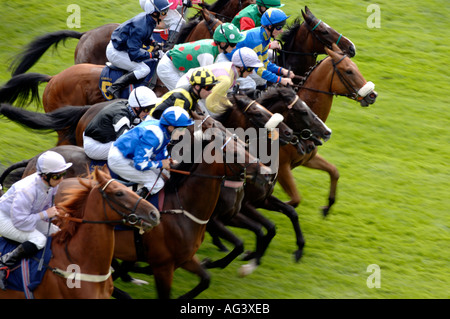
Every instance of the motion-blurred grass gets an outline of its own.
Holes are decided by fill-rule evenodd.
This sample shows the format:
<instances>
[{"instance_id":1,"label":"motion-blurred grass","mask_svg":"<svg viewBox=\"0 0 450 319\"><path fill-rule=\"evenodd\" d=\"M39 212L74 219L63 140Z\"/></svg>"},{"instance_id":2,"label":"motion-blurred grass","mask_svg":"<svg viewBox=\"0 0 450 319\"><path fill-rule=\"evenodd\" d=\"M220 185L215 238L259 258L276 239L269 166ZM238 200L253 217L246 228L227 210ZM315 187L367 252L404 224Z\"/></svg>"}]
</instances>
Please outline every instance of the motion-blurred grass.
<instances>
[{"instance_id":1,"label":"motion-blurred grass","mask_svg":"<svg viewBox=\"0 0 450 319\"><path fill-rule=\"evenodd\" d=\"M278 213L264 212L277 226L277 233L257 271L247 278L239 278L236 271L244 262L237 260L225 269L211 269L212 279L210 288L201 294L199 298L449 298L449 251L450 245L449 188L449 133L450 119L446 94L449 81L449 7L447 1L376 1L380 8L381 27L371 29L367 25L369 1L344 0L304 2L285 0L285 11L295 17L300 15L300 9L307 4L315 15L352 40L357 48L357 55L353 59L366 79L374 82L379 95L376 103L367 109L346 98L336 98L327 125L333 129L333 138L322 147L320 153L339 168L341 176L338 188L338 199L329 217L323 220L318 209L326 203L329 181L326 173L300 168L294 170L303 201L297 210L307 243L300 263L294 263L291 254L295 248L293 230L287 218ZM2 1L0 16L0 83L6 82L10 77L7 67L11 58L36 36L66 28L67 6L75 1ZM46 135L33 133L0 118L0 165L5 166L52 147L56 141L56 134ZM81 32L111 22L123 22L141 11L137 1L92 1L80 0L75 2L81 7ZM65 47L60 45L56 53L48 52L31 71L54 75L72 64L76 40L68 40ZM150 285L138 287L118 281L117 285L138 298L156 298L152 276L135 275L150 281ZM182 270L177 270L173 286L173 297L179 296L196 285L198 279ZM368 289L366 281L370 274L366 268L372 264L380 265L381 272L381 288ZM222 256L210 242L207 235L198 253L199 257L218 258ZM247 231L236 230L248 249L254 249L254 236ZM285 201L286 197L277 187L275 194Z\"/></svg>"}]
</instances>

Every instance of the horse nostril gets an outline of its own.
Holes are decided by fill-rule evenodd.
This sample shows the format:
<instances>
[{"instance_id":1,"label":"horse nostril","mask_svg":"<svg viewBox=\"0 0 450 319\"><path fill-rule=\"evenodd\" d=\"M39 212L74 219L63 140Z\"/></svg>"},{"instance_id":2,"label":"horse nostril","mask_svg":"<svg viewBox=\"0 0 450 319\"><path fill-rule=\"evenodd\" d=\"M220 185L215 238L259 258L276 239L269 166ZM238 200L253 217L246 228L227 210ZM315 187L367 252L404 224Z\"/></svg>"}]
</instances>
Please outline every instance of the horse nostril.
<instances>
[{"instance_id":1,"label":"horse nostril","mask_svg":"<svg viewBox=\"0 0 450 319\"><path fill-rule=\"evenodd\" d=\"M355 46L353 45L349 47L349 53L350 57L354 57L356 53Z\"/></svg>"},{"instance_id":2,"label":"horse nostril","mask_svg":"<svg viewBox=\"0 0 450 319\"><path fill-rule=\"evenodd\" d=\"M291 132L290 131L286 131L284 132L285 136L291 136Z\"/></svg>"}]
</instances>

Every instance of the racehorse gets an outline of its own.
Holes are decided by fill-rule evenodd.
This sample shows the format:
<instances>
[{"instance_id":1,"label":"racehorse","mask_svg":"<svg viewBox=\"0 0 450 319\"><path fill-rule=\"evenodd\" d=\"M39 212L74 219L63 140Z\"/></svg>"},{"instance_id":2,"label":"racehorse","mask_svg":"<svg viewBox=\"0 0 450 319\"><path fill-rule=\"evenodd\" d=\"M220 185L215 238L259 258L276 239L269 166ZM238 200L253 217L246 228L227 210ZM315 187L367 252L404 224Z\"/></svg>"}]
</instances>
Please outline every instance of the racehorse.
<instances>
[{"instance_id":1,"label":"racehorse","mask_svg":"<svg viewBox=\"0 0 450 319\"><path fill-rule=\"evenodd\" d=\"M280 212L289 217L293 225L296 236L297 249L294 253L296 262L301 258L305 241L301 231L297 213L293 207L284 203L272 195L276 180L276 175L272 182L264 187L255 183L248 182L244 185L245 193L240 213L232 216L226 214L217 217L223 223L208 224L214 242L217 246L222 247L218 237L221 237L232 243L235 247L229 254L217 261L204 260L204 265L209 268L218 267L224 268L243 251L243 242L224 227L224 223L233 226L252 230L257 237L256 252L247 257L254 260L249 264L241 267L241 274L247 274L251 272L261 263L261 259L275 233L275 225L256 210L258 208ZM266 105L270 105L273 111L283 115L286 123L291 123L292 127L302 140L311 139L317 144L321 144L320 139L328 140L331 132L325 125L309 108L306 104L297 98L295 92L288 88L271 88L263 96ZM254 126L255 122L243 121L242 113L230 109L216 117L225 127L241 127L246 128ZM237 109L250 109L245 105L254 105L260 114L269 111L257 102L249 99L240 98L233 101ZM280 149L292 144L280 143ZM266 236L261 230L261 226L267 229ZM298 147L299 152L302 152L302 148Z\"/></svg>"},{"instance_id":2,"label":"racehorse","mask_svg":"<svg viewBox=\"0 0 450 319\"><path fill-rule=\"evenodd\" d=\"M240 177L244 174L258 174L262 168L253 156L246 151L241 143L228 134L223 134L222 137L216 136L221 141L223 152L214 152L214 161L208 164L203 157L202 163L190 163L182 162L176 168L176 172L172 172L171 176L164 189L165 193L163 202L161 223L150 232L144 234L142 240L144 247L145 256L137 256L134 240L134 233L130 231L121 231L116 233L115 257L125 261L144 261L149 264L154 276L159 298L169 298L173 275L175 269L181 267L201 277L200 283L181 298L193 298L209 286L210 277L208 273L201 265L195 255L203 239L206 225L213 212L219 197L220 188L224 179ZM228 162L224 158L237 158L239 154L245 154L244 163ZM207 148L210 142L203 144L203 149ZM200 193L203 200L198 200ZM191 134L191 130L186 130Z\"/></svg>"},{"instance_id":3,"label":"racehorse","mask_svg":"<svg viewBox=\"0 0 450 319\"><path fill-rule=\"evenodd\" d=\"M67 299L110 298L113 290L113 286L110 269L114 246L114 225L126 223L128 225L139 227L144 230L148 230L159 222L159 212L153 205L143 199L123 185L112 179L107 170L101 172L97 167L90 179L69 178L61 182L55 201L56 206L64 213L57 218L62 222L61 230L53 236L51 245L52 257L49 264L45 266L47 270L41 283L33 292L35 298L50 299L62 298ZM75 273L67 271L75 260L79 267L81 284L75 289L67 284L69 276ZM0 298L25 298L25 293L14 290L0 291Z\"/></svg>"},{"instance_id":4,"label":"racehorse","mask_svg":"<svg viewBox=\"0 0 450 319\"><path fill-rule=\"evenodd\" d=\"M281 37L282 49L276 50L280 53L276 58L277 64L286 68L290 68L297 75L302 76L311 67L316 63L316 59L319 54L326 54L324 47L330 48L333 43L337 45L342 51L350 57L354 57L356 53L355 45L347 38L332 28L323 21L316 18L307 6L305 6L305 11L301 10L304 22L300 23L299 18L282 33Z\"/></svg>"},{"instance_id":5,"label":"racehorse","mask_svg":"<svg viewBox=\"0 0 450 319\"><path fill-rule=\"evenodd\" d=\"M355 63L347 56L343 54L337 46L333 44L333 50L325 48L328 56L313 67L306 75L304 82L299 85L297 94L324 123L330 112L334 96L345 96L358 102L363 106L367 106L375 102L377 94L374 90L374 84L366 81ZM295 207L299 204L301 199L293 176L291 170L296 167L302 165L306 167L323 170L329 173L330 177L330 190L328 200L328 205L322 208L323 216L327 215L336 198L336 191L339 174L337 168L328 162L321 156L317 153L317 149L310 154L300 155L294 147L288 145L280 151L280 161L278 181L282 188L290 196L289 204ZM270 110L270 104L266 106L264 102L262 104Z\"/></svg>"},{"instance_id":6,"label":"racehorse","mask_svg":"<svg viewBox=\"0 0 450 319\"><path fill-rule=\"evenodd\" d=\"M35 39L25 47L24 51L17 55L10 66L12 76L22 74L29 70L51 46L57 47L57 44L70 38L79 39L74 55L74 60L75 64L88 63L92 64L103 65L108 61L106 57L106 48L111 38L111 33L121 24L115 23L110 23L82 33L72 30L62 30L49 33ZM256 2L253 0L219 0L214 3L209 5L205 3L201 4L202 9L198 9L201 14L194 17L190 20L195 20L198 26L188 41L194 41L204 38L205 34L207 38L212 37L207 29L211 26L203 22L199 23L201 18L218 20L211 15L231 21L234 16L242 9L248 5Z\"/></svg>"}]
</instances>

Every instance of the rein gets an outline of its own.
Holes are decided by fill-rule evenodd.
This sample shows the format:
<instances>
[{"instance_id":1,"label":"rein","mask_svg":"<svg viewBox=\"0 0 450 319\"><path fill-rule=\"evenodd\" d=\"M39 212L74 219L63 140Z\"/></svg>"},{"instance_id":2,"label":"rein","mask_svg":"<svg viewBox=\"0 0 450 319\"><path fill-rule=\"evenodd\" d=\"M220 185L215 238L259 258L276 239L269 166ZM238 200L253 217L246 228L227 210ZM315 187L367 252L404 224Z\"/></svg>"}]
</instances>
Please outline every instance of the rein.
<instances>
[{"instance_id":1,"label":"rein","mask_svg":"<svg viewBox=\"0 0 450 319\"><path fill-rule=\"evenodd\" d=\"M115 181L115 179L110 179L101 190L99 187L100 194L101 193L104 200L103 203L103 209L106 216L106 211L105 202L108 203L109 207L119 215L124 218L117 220L97 220L99 221L92 220L88 220L80 218L69 216L61 216L59 217L71 221L84 224L106 224L119 223L123 224L128 223L134 225L143 220L135 214L138 205L143 198L141 197L138 199L133 208L130 210L126 207L120 203L113 200L109 198L105 192L105 190L111 182ZM111 202L119 206L120 207L130 211L132 214L126 214L120 211L113 206Z\"/></svg>"}]
</instances>

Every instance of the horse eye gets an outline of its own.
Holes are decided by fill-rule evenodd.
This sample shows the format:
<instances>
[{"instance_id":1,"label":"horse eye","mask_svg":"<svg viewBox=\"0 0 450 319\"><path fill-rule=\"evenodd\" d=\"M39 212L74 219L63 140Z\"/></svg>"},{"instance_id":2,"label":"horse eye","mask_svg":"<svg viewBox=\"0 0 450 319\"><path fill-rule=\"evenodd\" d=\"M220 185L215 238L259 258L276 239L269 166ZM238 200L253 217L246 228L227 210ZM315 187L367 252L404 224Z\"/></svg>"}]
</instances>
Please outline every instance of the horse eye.
<instances>
[{"instance_id":1,"label":"horse eye","mask_svg":"<svg viewBox=\"0 0 450 319\"><path fill-rule=\"evenodd\" d=\"M349 75L353 74L353 71L351 70L346 70L346 74L350 74Z\"/></svg>"},{"instance_id":2,"label":"horse eye","mask_svg":"<svg viewBox=\"0 0 450 319\"><path fill-rule=\"evenodd\" d=\"M124 195L123 191L117 191L115 195L116 197L120 197L124 196Z\"/></svg>"}]
</instances>

